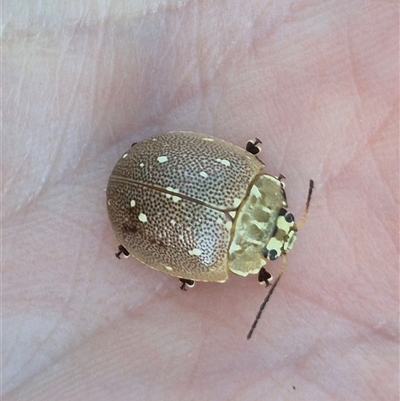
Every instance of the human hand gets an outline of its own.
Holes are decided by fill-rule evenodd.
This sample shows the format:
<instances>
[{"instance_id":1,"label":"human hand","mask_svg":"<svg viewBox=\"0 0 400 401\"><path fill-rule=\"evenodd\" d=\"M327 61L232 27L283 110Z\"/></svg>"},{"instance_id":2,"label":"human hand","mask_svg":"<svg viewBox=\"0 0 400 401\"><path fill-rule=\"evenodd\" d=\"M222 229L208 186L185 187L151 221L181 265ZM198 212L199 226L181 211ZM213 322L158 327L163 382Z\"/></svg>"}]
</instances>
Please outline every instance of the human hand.
<instances>
[{"instance_id":1,"label":"human hand","mask_svg":"<svg viewBox=\"0 0 400 401\"><path fill-rule=\"evenodd\" d=\"M120 0L116 3L70 2L51 8L38 1L5 6L3 40L4 101L3 174L3 392L6 400L80 399L93 400L285 400L395 400L398 396L398 278L395 258L398 254L398 222L391 214L398 214L397 157L398 153L397 10L395 3L369 2L246 2L165 2L160 6ZM304 205L309 178L315 179L316 187L307 221L288 260L287 269L250 341L245 338L266 290L258 285L256 277L241 278L233 275L225 284L198 283L192 291L180 292L177 280L148 268L133 259L119 261L113 256L117 245L106 214L104 189L113 165L132 142L171 130L191 130L214 135L244 147L249 138L259 137L264 142L261 157L269 174L285 174L288 203L299 221ZM279 261L267 267L279 272Z\"/></svg>"}]
</instances>

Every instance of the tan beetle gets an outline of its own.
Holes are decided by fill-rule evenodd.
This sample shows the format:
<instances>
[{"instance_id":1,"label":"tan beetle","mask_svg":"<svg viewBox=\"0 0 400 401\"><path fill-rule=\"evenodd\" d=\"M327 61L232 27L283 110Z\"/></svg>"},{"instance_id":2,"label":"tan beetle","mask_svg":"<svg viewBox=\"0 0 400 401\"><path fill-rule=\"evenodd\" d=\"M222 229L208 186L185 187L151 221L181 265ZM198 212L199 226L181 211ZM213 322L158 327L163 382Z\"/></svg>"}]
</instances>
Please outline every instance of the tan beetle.
<instances>
[{"instance_id":1,"label":"tan beetle","mask_svg":"<svg viewBox=\"0 0 400 401\"><path fill-rule=\"evenodd\" d=\"M107 209L114 233L121 243L116 257L132 255L140 261L157 270L179 278L183 288L194 285L195 281L223 282L227 280L229 270L239 275L258 274L258 281L267 285L272 281L272 276L263 268L267 261L276 259L290 250L295 242L297 228L293 216L288 210L282 175L276 177L262 173L264 165L255 155L259 152L259 139L248 142L246 150L217 138L197 133L184 131L174 131L134 144L117 162L109 178L107 189ZM248 336L250 338L264 307L283 272L284 266L262 305ZM309 206L313 185L311 179L303 222Z\"/></svg>"}]
</instances>

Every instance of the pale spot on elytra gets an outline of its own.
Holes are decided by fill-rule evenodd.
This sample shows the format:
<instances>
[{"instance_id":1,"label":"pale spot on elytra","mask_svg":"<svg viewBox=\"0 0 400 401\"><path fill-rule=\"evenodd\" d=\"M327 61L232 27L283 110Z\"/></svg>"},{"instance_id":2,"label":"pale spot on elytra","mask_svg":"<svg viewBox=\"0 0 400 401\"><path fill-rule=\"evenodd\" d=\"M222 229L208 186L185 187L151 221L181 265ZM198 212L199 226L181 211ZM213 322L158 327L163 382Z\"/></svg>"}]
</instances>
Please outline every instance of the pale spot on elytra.
<instances>
[{"instance_id":1,"label":"pale spot on elytra","mask_svg":"<svg viewBox=\"0 0 400 401\"><path fill-rule=\"evenodd\" d=\"M147 218L147 217L144 213L140 213L138 217L139 220L144 223L148 221Z\"/></svg>"},{"instance_id":2,"label":"pale spot on elytra","mask_svg":"<svg viewBox=\"0 0 400 401\"><path fill-rule=\"evenodd\" d=\"M218 159L220 158L216 159L216 161L226 166L230 166L230 162L228 160L224 159Z\"/></svg>"},{"instance_id":3,"label":"pale spot on elytra","mask_svg":"<svg viewBox=\"0 0 400 401\"><path fill-rule=\"evenodd\" d=\"M166 156L159 156L157 159L158 162L160 163L164 163L168 161L168 157Z\"/></svg>"},{"instance_id":4,"label":"pale spot on elytra","mask_svg":"<svg viewBox=\"0 0 400 401\"><path fill-rule=\"evenodd\" d=\"M192 249L194 250L190 250L189 253L190 255L197 256L201 255L202 253L201 249Z\"/></svg>"},{"instance_id":5,"label":"pale spot on elytra","mask_svg":"<svg viewBox=\"0 0 400 401\"><path fill-rule=\"evenodd\" d=\"M241 199L237 198L235 198L233 203L233 207L236 208L241 204Z\"/></svg>"},{"instance_id":6,"label":"pale spot on elytra","mask_svg":"<svg viewBox=\"0 0 400 401\"><path fill-rule=\"evenodd\" d=\"M262 196L261 192L260 191L256 185L253 185L251 189L251 195L253 195L257 198L261 198Z\"/></svg>"}]
</instances>

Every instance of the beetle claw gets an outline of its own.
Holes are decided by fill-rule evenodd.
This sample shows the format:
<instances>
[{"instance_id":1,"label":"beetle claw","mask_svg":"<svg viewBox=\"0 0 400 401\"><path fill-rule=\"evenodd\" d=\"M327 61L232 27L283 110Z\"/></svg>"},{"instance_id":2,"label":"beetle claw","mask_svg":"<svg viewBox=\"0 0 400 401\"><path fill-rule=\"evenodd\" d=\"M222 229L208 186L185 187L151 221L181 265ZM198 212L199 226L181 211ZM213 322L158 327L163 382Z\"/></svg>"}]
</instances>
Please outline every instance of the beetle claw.
<instances>
[{"instance_id":1,"label":"beetle claw","mask_svg":"<svg viewBox=\"0 0 400 401\"><path fill-rule=\"evenodd\" d=\"M195 283L193 280L191 280L180 278L179 281L183 284L180 287L180 289L186 291L186 285L189 288L193 288L193 287Z\"/></svg>"},{"instance_id":2,"label":"beetle claw","mask_svg":"<svg viewBox=\"0 0 400 401\"><path fill-rule=\"evenodd\" d=\"M127 258L130 254L128 250L122 245L119 245L118 248L119 252L115 253L115 255L118 259L122 259L120 257L122 253L123 255L123 256Z\"/></svg>"},{"instance_id":3,"label":"beetle claw","mask_svg":"<svg viewBox=\"0 0 400 401\"><path fill-rule=\"evenodd\" d=\"M273 276L263 267L262 267L259 272L258 275L258 280L260 284L265 284L266 287L270 286L272 282L273 278Z\"/></svg>"},{"instance_id":4,"label":"beetle claw","mask_svg":"<svg viewBox=\"0 0 400 401\"><path fill-rule=\"evenodd\" d=\"M251 140L247 142L246 147L246 151L247 151L252 154L255 155L261 152L261 147L256 145L263 143L257 138L253 139L255 140Z\"/></svg>"}]
</instances>

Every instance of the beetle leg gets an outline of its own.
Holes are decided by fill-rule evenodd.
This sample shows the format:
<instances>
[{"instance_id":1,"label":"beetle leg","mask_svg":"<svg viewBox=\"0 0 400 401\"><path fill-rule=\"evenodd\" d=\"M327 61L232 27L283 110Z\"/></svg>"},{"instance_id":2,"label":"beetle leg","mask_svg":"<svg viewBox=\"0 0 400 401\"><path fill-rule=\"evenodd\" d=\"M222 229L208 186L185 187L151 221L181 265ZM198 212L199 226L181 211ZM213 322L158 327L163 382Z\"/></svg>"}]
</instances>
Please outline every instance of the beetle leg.
<instances>
[{"instance_id":1,"label":"beetle leg","mask_svg":"<svg viewBox=\"0 0 400 401\"><path fill-rule=\"evenodd\" d=\"M261 147L257 146L258 144L262 144L262 142L257 138L253 139L255 140L251 140L247 142L246 147L246 151L254 155L258 154L261 150Z\"/></svg>"},{"instance_id":2,"label":"beetle leg","mask_svg":"<svg viewBox=\"0 0 400 401\"><path fill-rule=\"evenodd\" d=\"M115 256L119 259L120 259L121 254L123 254L123 256L127 258L130 254L126 248L122 245L119 245L118 248L119 252L115 253Z\"/></svg>"},{"instance_id":3,"label":"beetle leg","mask_svg":"<svg viewBox=\"0 0 400 401\"><path fill-rule=\"evenodd\" d=\"M264 282L267 288L270 284L271 285L273 278L271 274L263 267L262 267L259 272L258 275L258 280L260 284L264 284Z\"/></svg>"},{"instance_id":4,"label":"beetle leg","mask_svg":"<svg viewBox=\"0 0 400 401\"><path fill-rule=\"evenodd\" d=\"M179 280L182 284L180 288L182 290L186 291L186 285L189 288L193 288L195 283L193 280L191 280L180 278Z\"/></svg>"}]
</instances>

